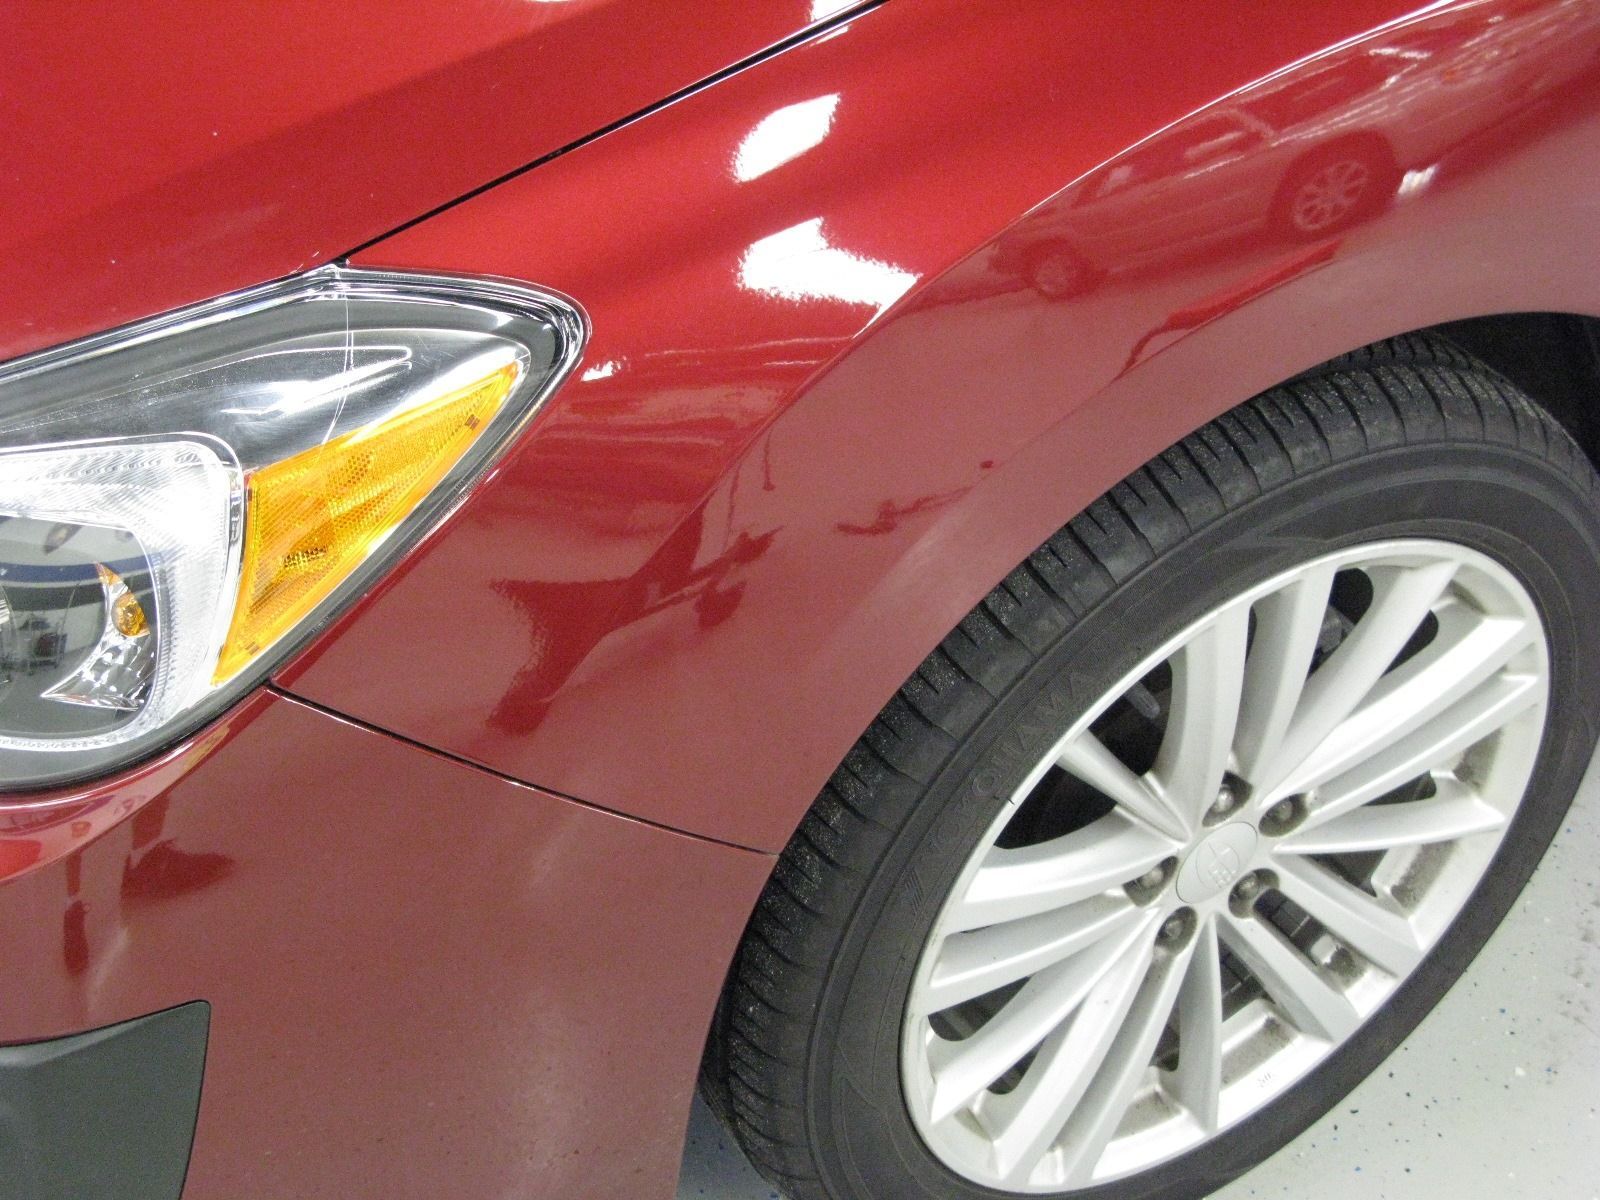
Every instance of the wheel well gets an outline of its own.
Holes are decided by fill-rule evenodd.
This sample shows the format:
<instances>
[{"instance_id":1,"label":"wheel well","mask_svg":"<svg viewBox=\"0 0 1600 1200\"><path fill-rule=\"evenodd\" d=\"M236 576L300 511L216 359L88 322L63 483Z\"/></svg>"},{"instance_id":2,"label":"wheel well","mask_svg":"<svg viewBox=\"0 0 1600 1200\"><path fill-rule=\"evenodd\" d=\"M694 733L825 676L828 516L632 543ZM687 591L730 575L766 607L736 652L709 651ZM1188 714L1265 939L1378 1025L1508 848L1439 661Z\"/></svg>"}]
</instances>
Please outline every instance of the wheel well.
<instances>
[{"instance_id":1,"label":"wheel well","mask_svg":"<svg viewBox=\"0 0 1600 1200\"><path fill-rule=\"evenodd\" d=\"M1327 142L1307 148L1294 159L1283 173L1278 188L1280 203L1287 186L1307 164L1325 161L1338 157L1340 153L1358 147L1371 151L1397 177L1400 169L1393 147L1383 135L1369 131L1357 131L1336 138Z\"/></svg>"},{"instance_id":2,"label":"wheel well","mask_svg":"<svg viewBox=\"0 0 1600 1200\"><path fill-rule=\"evenodd\" d=\"M1568 431L1596 467L1600 470L1600 319L1559 313L1523 313L1482 317L1439 325L1434 329L1511 381L1546 408Z\"/></svg>"},{"instance_id":3,"label":"wheel well","mask_svg":"<svg viewBox=\"0 0 1600 1200\"><path fill-rule=\"evenodd\" d=\"M1348 133L1318 145L1313 145L1300 154L1291 168L1318 157L1332 157L1350 147L1359 146L1369 148L1392 165L1399 166L1392 144L1383 134L1368 129Z\"/></svg>"}]
</instances>

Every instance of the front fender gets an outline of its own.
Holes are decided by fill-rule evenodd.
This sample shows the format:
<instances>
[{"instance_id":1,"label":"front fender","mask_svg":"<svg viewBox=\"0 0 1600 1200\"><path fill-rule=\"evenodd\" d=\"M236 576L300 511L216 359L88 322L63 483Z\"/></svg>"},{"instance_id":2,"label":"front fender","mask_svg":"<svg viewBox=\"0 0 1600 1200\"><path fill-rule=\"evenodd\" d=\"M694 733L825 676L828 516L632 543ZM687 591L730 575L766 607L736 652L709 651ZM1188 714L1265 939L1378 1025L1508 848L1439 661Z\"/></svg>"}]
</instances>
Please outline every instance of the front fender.
<instances>
[{"instance_id":1,"label":"front fender","mask_svg":"<svg viewBox=\"0 0 1600 1200\"><path fill-rule=\"evenodd\" d=\"M1446 320L1523 309L1600 313L1600 288L1588 263L1592 202L1569 185L1575 163L1600 163L1596 17L1582 6L1489 1L1407 17L1400 5L1273 6L1245 23L1232 5L1050 7L889 4L365 250L363 265L483 272L534 280L579 298L595 323L586 360L511 456L384 584L278 675L280 685L327 707L585 802L744 846L779 848L857 735L932 647L1016 562L1135 467L1254 392L1363 342ZM1347 130L1357 109L1410 148L1396 193L1311 238L1273 224L1277 144ZM1052 299L1007 266L1067 232L1099 266L1094 286ZM1377 81L1373 54L1410 65Z\"/></svg>"}]
</instances>

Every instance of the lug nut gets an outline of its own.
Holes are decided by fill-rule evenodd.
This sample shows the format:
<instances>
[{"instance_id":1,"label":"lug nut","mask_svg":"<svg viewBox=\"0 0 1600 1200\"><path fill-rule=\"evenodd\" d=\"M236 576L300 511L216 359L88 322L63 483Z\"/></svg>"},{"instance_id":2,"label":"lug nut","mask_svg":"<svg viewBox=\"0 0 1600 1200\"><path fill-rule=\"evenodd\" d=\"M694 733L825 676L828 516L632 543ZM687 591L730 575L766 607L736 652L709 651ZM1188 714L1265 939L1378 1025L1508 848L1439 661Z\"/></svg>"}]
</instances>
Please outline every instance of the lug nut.
<instances>
[{"instance_id":1,"label":"lug nut","mask_svg":"<svg viewBox=\"0 0 1600 1200\"><path fill-rule=\"evenodd\" d=\"M1260 830L1270 836L1284 836L1299 826L1304 819L1307 811L1308 795L1296 795L1284 798L1271 806L1260 819Z\"/></svg>"},{"instance_id":2,"label":"lug nut","mask_svg":"<svg viewBox=\"0 0 1600 1200\"><path fill-rule=\"evenodd\" d=\"M1237 803L1237 798L1232 788L1225 783L1220 789L1217 797L1209 809L1209 814L1214 817L1221 817L1231 812Z\"/></svg>"},{"instance_id":3,"label":"lug nut","mask_svg":"<svg viewBox=\"0 0 1600 1200\"><path fill-rule=\"evenodd\" d=\"M1254 901L1262 890L1262 883L1254 873L1239 880L1234 889L1232 895L1234 901L1242 905L1247 905Z\"/></svg>"},{"instance_id":4,"label":"lug nut","mask_svg":"<svg viewBox=\"0 0 1600 1200\"><path fill-rule=\"evenodd\" d=\"M1169 857L1131 881L1127 886L1137 900L1147 900L1167 884L1177 867L1177 859Z\"/></svg>"},{"instance_id":5,"label":"lug nut","mask_svg":"<svg viewBox=\"0 0 1600 1200\"><path fill-rule=\"evenodd\" d=\"M1189 935L1190 928L1194 928L1194 912L1189 909L1180 909L1164 921L1157 936L1164 946L1173 946L1174 942L1180 942Z\"/></svg>"}]
</instances>

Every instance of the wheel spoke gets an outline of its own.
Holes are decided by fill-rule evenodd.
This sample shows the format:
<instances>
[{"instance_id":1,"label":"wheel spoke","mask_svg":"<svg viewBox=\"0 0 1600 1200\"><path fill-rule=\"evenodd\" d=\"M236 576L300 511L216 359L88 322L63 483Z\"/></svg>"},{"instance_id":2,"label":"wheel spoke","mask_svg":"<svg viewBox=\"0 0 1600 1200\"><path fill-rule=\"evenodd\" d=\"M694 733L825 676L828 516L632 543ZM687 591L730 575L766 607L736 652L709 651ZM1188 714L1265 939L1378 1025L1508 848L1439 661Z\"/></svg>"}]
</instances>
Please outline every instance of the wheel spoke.
<instances>
[{"instance_id":1,"label":"wheel spoke","mask_svg":"<svg viewBox=\"0 0 1600 1200\"><path fill-rule=\"evenodd\" d=\"M1335 569L1330 565L1319 567L1285 587L1264 597L1255 604L1256 632L1247 662L1236 742L1240 773L1252 780L1278 752L1308 678L1330 596Z\"/></svg>"},{"instance_id":2,"label":"wheel spoke","mask_svg":"<svg viewBox=\"0 0 1600 1200\"><path fill-rule=\"evenodd\" d=\"M1218 939L1214 920L1207 918L1196 932L1194 951L1176 1001L1179 1059L1175 1070L1166 1078L1170 1093L1196 1120L1203 1131L1210 1133L1218 1130L1222 1074L1223 993Z\"/></svg>"},{"instance_id":3,"label":"wheel spoke","mask_svg":"<svg viewBox=\"0 0 1600 1200\"><path fill-rule=\"evenodd\" d=\"M1002 1126L994 1144L1001 1177L1014 1184L1023 1184L1044 1153L1048 1151L1094 1081L1125 1022L1153 961L1153 927L1147 927L1145 935L1135 940L1093 988L1071 1020L1054 1033L1042 1049L1016 1090L996 1105Z\"/></svg>"},{"instance_id":4,"label":"wheel spoke","mask_svg":"<svg viewBox=\"0 0 1600 1200\"><path fill-rule=\"evenodd\" d=\"M1373 688L1366 703L1338 725L1281 787L1282 792L1304 792L1358 763L1371 759L1490 679L1531 642L1535 632L1522 618L1484 618L1455 602L1440 615L1440 627L1434 642L1407 662L1381 679Z\"/></svg>"},{"instance_id":5,"label":"wheel spoke","mask_svg":"<svg viewBox=\"0 0 1600 1200\"><path fill-rule=\"evenodd\" d=\"M1058 1026L1079 1008L1108 973L1128 960L1130 951L1149 943L1152 921L1146 918L1119 937L1103 939L1093 947L1032 977L1011 1000L974 1033L958 1042L936 1043L930 1057L935 1078L930 1117L936 1123L958 1112L1044 1040Z\"/></svg>"},{"instance_id":6,"label":"wheel spoke","mask_svg":"<svg viewBox=\"0 0 1600 1200\"><path fill-rule=\"evenodd\" d=\"M1332 1043L1342 1039L1359 1024L1359 1017L1351 1003L1325 974L1273 927L1254 917L1238 917L1224 912L1219 933L1226 945L1244 962L1288 1020L1302 1032Z\"/></svg>"},{"instance_id":7,"label":"wheel spoke","mask_svg":"<svg viewBox=\"0 0 1600 1200\"><path fill-rule=\"evenodd\" d=\"M1173 839L1184 840L1188 832L1185 822L1147 778L1134 773L1092 733L1085 729L1061 751L1057 763L1064 770L1100 791L1119 806L1127 815L1140 821L1150 828Z\"/></svg>"},{"instance_id":8,"label":"wheel spoke","mask_svg":"<svg viewBox=\"0 0 1600 1200\"><path fill-rule=\"evenodd\" d=\"M1335 875L1323 865L1308 858L1297 856L1279 861L1279 890L1324 926L1334 937L1389 974L1401 977L1416 967L1424 953L1419 937L1403 914Z\"/></svg>"},{"instance_id":9,"label":"wheel spoke","mask_svg":"<svg viewBox=\"0 0 1600 1200\"><path fill-rule=\"evenodd\" d=\"M1067 1153L1064 1172L1070 1184L1088 1183L1151 1067L1152 1057L1173 1008L1195 952L1196 940L1192 937L1187 945L1150 969L1094 1079L1068 1119L1062 1140Z\"/></svg>"},{"instance_id":10,"label":"wheel spoke","mask_svg":"<svg viewBox=\"0 0 1600 1200\"><path fill-rule=\"evenodd\" d=\"M1019 919L1069 905L1127 884L1174 853L1177 843L1113 813L1079 831L1042 843L1014 849L992 848L959 903L945 916L947 930L958 932Z\"/></svg>"},{"instance_id":11,"label":"wheel spoke","mask_svg":"<svg viewBox=\"0 0 1600 1200\"><path fill-rule=\"evenodd\" d=\"M1186 835L1198 829L1208 808L1215 802L1229 764L1239 713L1249 629L1249 605L1237 604L1221 612L1172 656L1172 699L1166 730L1151 776L1167 807L1181 819Z\"/></svg>"},{"instance_id":12,"label":"wheel spoke","mask_svg":"<svg viewBox=\"0 0 1600 1200\"><path fill-rule=\"evenodd\" d=\"M1373 602L1346 639L1307 681L1297 709L1278 751L1260 777L1252 781L1261 796L1280 790L1279 786L1356 709L1406 645L1454 575L1457 564L1447 560L1415 568L1375 567L1368 571L1374 586Z\"/></svg>"},{"instance_id":13,"label":"wheel spoke","mask_svg":"<svg viewBox=\"0 0 1600 1200\"><path fill-rule=\"evenodd\" d=\"M1358 764L1319 788L1297 837L1389 793L1430 771L1450 767L1463 753L1542 701L1546 686L1540 677L1506 675L1491 680L1371 759Z\"/></svg>"},{"instance_id":14,"label":"wheel spoke","mask_svg":"<svg viewBox=\"0 0 1600 1200\"><path fill-rule=\"evenodd\" d=\"M1376 806L1368 804L1286 837L1276 848L1279 853L1309 854L1333 854L1381 851L1406 846L1441 843L1505 828L1506 816L1480 799L1473 788L1451 777L1436 781L1437 793L1428 799Z\"/></svg>"},{"instance_id":15,"label":"wheel spoke","mask_svg":"<svg viewBox=\"0 0 1600 1200\"><path fill-rule=\"evenodd\" d=\"M1123 895L1099 895L1064 909L1056 909L1018 920L950 935L941 947L922 1002L926 1014L933 1014L1026 978L1089 947L1101 939L1121 933L1143 916L1140 910Z\"/></svg>"}]
</instances>

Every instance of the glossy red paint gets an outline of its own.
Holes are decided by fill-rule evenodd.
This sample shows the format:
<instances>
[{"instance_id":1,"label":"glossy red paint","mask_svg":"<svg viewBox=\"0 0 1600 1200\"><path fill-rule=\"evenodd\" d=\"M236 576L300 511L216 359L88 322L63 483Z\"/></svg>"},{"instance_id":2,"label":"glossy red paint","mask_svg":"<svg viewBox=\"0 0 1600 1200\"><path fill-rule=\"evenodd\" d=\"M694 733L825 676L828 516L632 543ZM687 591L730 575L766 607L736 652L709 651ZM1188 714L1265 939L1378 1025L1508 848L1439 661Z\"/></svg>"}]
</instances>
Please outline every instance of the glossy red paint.
<instances>
[{"instance_id":1,"label":"glossy red paint","mask_svg":"<svg viewBox=\"0 0 1600 1200\"><path fill-rule=\"evenodd\" d=\"M559 800L265 692L156 767L77 795L84 810L127 812L128 818L0 885L5 975L26 984L0 988L0 1043L56 1036L203 998L213 1005L205 1084L185 1200L232 1200L244 1196L416 1198L514 1196L610 1198L670 1194L704 1033L732 948L771 862L762 856L694 839ZM0 845L18 845L19 830L4 827Z\"/></svg>"},{"instance_id":2,"label":"glossy red paint","mask_svg":"<svg viewBox=\"0 0 1600 1200\"><path fill-rule=\"evenodd\" d=\"M0 1042L65 1034L201 997L213 1003L212 1042L188 1198L670 1195L699 1047L734 944L773 860L732 844L776 850L862 728L924 655L1013 564L1137 465L1246 396L1353 345L1450 318L1535 308L1600 313L1589 209L1573 164L1600 164L1600 39L1592 3L1486 0L1407 15L1398 0L1241 10L1230 3L975 6L934 0L885 5L493 188L356 255L362 264L501 274L563 289L585 304L595 328L585 361L522 441L452 518L279 677L280 685L410 742L269 691L159 761L99 786L0 806L0 941L15 988L0 989ZM556 5L474 4L441 23L388 4L343 11L338 29L281 6L235 26L108 5L92 39L18 23L3 89L53 87L52 104L29 106L0 223L0 356L333 257L817 18L820 4L702 5L682 28L639 0ZM1353 162L1376 187L1320 220L1309 180Z\"/></svg>"},{"instance_id":3,"label":"glossy red paint","mask_svg":"<svg viewBox=\"0 0 1600 1200\"><path fill-rule=\"evenodd\" d=\"M0 191L0 359L318 265L847 8L854 0L707 0L686 11L646 0L571 0L525 3L478 0L448 6L366 0L330 7L313 0L222 7L106 2L8 6L0 18L0 108L8 137Z\"/></svg>"},{"instance_id":4,"label":"glossy red paint","mask_svg":"<svg viewBox=\"0 0 1600 1200\"><path fill-rule=\"evenodd\" d=\"M888 5L364 251L365 265L475 271L538 280L582 299L596 329L584 363L518 448L453 519L278 680L317 702L568 795L684 829L768 850L780 847L855 737L930 649L1015 563L1130 470L1255 391L1366 341L1449 319L1534 308L1600 313L1600 277L1589 267L1590 197L1571 185L1573 162L1600 163L1600 14L1588 3L1493 0L1407 14L1399 3L1269 7L1246 16L1230 4L1059 6ZM1325 166L1350 161L1373 185L1330 219L1305 218L1302 192Z\"/></svg>"},{"instance_id":5,"label":"glossy red paint","mask_svg":"<svg viewBox=\"0 0 1600 1200\"><path fill-rule=\"evenodd\" d=\"M247 725L266 704L266 693L256 693L198 735L121 777L112 787L65 788L46 793L37 793L0 803L0 885L62 861L127 820L141 821L141 810L162 798L183 779L206 762L212 751L229 739L232 730ZM0 1043L8 1039L0 1029Z\"/></svg>"}]
</instances>

